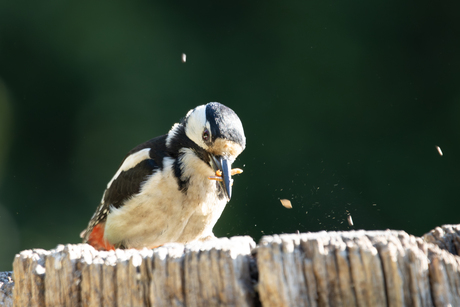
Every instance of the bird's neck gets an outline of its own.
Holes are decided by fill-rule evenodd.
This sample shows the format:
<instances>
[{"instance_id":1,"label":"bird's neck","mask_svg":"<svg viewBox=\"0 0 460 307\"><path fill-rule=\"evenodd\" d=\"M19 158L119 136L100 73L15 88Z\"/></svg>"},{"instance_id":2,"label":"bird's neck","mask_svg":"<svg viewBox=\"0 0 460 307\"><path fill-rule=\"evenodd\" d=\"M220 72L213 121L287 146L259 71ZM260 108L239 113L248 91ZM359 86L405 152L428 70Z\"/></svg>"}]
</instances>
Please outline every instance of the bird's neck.
<instances>
[{"instance_id":1,"label":"bird's neck","mask_svg":"<svg viewBox=\"0 0 460 307\"><path fill-rule=\"evenodd\" d=\"M184 148L179 151L179 156L175 161L174 169L179 185L179 189L189 197L195 200L202 200L206 198L210 192L218 199L223 199L224 195L222 189L216 181L212 181L208 178L211 176L215 176L215 174L209 163L205 163L202 159L198 157L193 149L188 148Z\"/></svg>"},{"instance_id":2,"label":"bird's neck","mask_svg":"<svg viewBox=\"0 0 460 307\"><path fill-rule=\"evenodd\" d=\"M210 176L215 175L209 163L206 163L200 155L196 150L195 148L181 148L179 152L177 160L181 166L182 172L182 178L186 179L187 178L191 178L195 176L200 178L204 178L206 179Z\"/></svg>"}]
</instances>

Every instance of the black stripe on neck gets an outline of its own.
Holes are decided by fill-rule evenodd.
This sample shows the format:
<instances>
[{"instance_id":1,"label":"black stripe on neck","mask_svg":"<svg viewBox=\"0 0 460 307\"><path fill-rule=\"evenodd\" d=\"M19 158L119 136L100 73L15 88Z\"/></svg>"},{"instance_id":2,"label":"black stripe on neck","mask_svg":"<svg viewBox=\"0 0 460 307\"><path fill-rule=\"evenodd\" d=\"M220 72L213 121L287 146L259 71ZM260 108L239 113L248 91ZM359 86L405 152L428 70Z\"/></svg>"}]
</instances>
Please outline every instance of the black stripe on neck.
<instances>
[{"instance_id":1,"label":"black stripe on neck","mask_svg":"<svg viewBox=\"0 0 460 307\"><path fill-rule=\"evenodd\" d=\"M191 149L198 158L209 166L210 160L209 154L202 148L196 144L186 135L184 126L180 125L177 129L169 144L168 148L168 152L169 156L175 159L173 166L174 170L174 174L178 182L179 190L186 193L189 185L190 178L183 178L183 163L181 159L184 153L180 150L186 148Z\"/></svg>"}]
</instances>

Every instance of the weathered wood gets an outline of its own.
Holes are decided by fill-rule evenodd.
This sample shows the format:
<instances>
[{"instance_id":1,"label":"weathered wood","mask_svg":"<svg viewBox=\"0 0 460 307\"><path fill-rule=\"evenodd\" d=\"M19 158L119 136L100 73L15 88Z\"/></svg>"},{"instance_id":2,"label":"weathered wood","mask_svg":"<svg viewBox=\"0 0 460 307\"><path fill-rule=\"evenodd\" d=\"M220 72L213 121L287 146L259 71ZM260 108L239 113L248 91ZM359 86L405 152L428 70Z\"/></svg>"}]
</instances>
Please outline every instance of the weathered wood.
<instances>
[{"instance_id":1,"label":"weathered wood","mask_svg":"<svg viewBox=\"0 0 460 307\"><path fill-rule=\"evenodd\" d=\"M0 272L0 306L5 307L12 307L13 305L13 296L12 292L13 292L14 283L12 279L12 273L14 272Z\"/></svg>"},{"instance_id":2,"label":"weathered wood","mask_svg":"<svg viewBox=\"0 0 460 307\"><path fill-rule=\"evenodd\" d=\"M455 255L459 255L460 251L460 225L443 225L432 230L428 233L423 236L423 239L427 242L437 245L441 248L446 250Z\"/></svg>"},{"instance_id":3,"label":"weathered wood","mask_svg":"<svg viewBox=\"0 0 460 307\"><path fill-rule=\"evenodd\" d=\"M14 306L45 306L44 295L44 281L46 269L45 268L45 258L49 253L48 251L37 249L33 251L30 250L24 251L15 257L13 264L14 278L15 284L13 292Z\"/></svg>"},{"instance_id":4,"label":"weathered wood","mask_svg":"<svg viewBox=\"0 0 460 307\"><path fill-rule=\"evenodd\" d=\"M251 282L250 272L251 250L256 246L251 237L233 237L186 245L178 244L169 244L154 250L119 250L100 253L87 244L59 246L52 251L34 250L24 251L17 255L13 264L16 284L14 290L14 306L190 306L253 306L255 302L255 295Z\"/></svg>"},{"instance_id":5,"label":"weathered wood","mask_svg":"<svg viewBox=\"0 0 460 307\"><path fill-rule=\"evenodd\" d=\"M259 282L258 289L262 306L445 306L460 306L460 258L434 245L400 231L352 231L350 232L328 232L267 236L263 237L257 250L257 261L259 273Z\"/></svg>"},{"instance_id":6,"label":"weathered wood","mask_svg":"<svg viewBox=\"0 0 460 307\"><path fill-rule=\"evenodd\" d=\"M5 283L0 277L0 306L11 306L14 298L14 306L258 306L386 306L460 306L460 257L456 255L460 248L460 225L446 225L435 229L420 239L401 231L364 231L334 232L265 236L257 247L250 237L237 237L190 244L169 244L153 250L121 250L100 252L85 244L60 246L51 251L37 250L22 251L13 262L15 286L11 297L12 282Z\"/></svg>"}]
</instances>

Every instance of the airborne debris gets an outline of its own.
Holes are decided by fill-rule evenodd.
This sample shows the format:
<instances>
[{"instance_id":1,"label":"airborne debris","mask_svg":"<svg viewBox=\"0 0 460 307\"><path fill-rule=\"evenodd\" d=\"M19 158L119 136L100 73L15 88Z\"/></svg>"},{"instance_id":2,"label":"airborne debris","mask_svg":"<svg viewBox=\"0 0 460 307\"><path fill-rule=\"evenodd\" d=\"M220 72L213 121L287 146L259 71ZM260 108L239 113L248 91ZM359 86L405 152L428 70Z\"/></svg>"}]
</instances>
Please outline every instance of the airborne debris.
<instances>
[{"instance_id":1,"label":"airborne debris","mask_svg":"<svg viewBox=\"0 0 460 307\"><path fill-rule=\"evenodd\" d=\"M443 156L443 153L440 147L438 146L436 146L436 148L440 156Z\"/></svg>"},{"instance_id":2,"label":"airborne debris","mask_svg":"<svg viewBox=\"0 0 460 307\"><path fill-rule=\"evenodd\" d=\"M186 54L184 53L182 53L182 62L185 63L186 61Z\"/></svg>"},{"instance_id":3,"label":"airborne debris","mask_svg":"<svg viewBox=\"0 0 460 307\"><path fill-rule=\"evenodd\" d=\"M353 221L351 215L348 215L347 218L348 222L350 226L353 226Z\"/></svg>"},{"instance_id":4,"label":"airborne debris","mask_svg":"<svg viewBox=\"0 0 460 307\"><path fill-rule=\"evenodd\" d=\"M286 199L280 199L282 205L286 208L290 209L292 208L292 204L291 204L290 200Z\"/></svg>"}]
</instances>

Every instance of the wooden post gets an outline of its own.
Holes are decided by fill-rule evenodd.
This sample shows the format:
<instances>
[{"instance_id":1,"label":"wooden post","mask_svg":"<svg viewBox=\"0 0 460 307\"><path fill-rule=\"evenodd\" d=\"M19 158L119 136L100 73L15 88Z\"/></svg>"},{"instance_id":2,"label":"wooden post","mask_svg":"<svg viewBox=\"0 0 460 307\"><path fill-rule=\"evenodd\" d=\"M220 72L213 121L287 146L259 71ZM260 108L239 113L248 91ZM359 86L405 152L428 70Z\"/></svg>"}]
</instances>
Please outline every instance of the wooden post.
<instances>
[{"instance_id":1,"label":"wooden post","mask_svg":"<svg viewBox=\"0 0 460 307\"><path fill-rule=\"evenodd\" d=\"M446 225L435 229L419 239L402 231L368 231L326 232L264 236L257 247L250 237L225 238L206 242L199 242L187 245L171 244L152 250L123 250L100 252L85 244L60 246L53 250L28 250L16 255L13 265L15 286L11 296L12 283L0 280L0 306L17 306L295 306L460 306L460 259L457 255L460 248L460 225Z\"/></svg>"}]
</instances>

